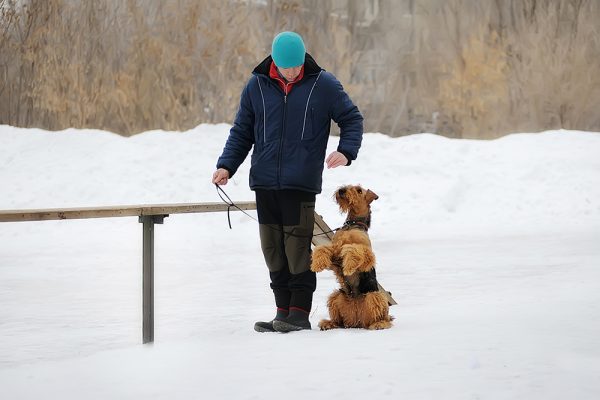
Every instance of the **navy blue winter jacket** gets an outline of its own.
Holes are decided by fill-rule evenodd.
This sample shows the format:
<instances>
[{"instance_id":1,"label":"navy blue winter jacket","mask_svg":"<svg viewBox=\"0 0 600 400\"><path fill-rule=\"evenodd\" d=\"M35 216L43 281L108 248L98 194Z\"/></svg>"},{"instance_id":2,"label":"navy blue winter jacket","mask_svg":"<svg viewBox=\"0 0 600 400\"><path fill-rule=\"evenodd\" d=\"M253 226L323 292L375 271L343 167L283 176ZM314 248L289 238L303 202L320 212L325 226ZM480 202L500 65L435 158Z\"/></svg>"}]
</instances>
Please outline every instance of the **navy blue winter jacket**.
<instances>
[{"instance_id":1,"label":"navy blue winter jacket","mask_svg":"<svg viewBox=\"0 0 600 400\"><path fill-rule=\"evenodd\" d=\"M223 151L217 163L217 168L226 168L232 177L252 149L250 176L250 186L252 190L259 189L275 190L284 189L296 189L316 193L321 193L322 175L332 119L341 128L338 149L350 161L356 159L361 144L363 131L363 117L335 77L318 66L312 57L306 54L303 79L295 84L286 98L279 84L269 77L269 69L272 59L270 55L254 69L253 75L242 92L240 106Z\"/></svg>"}]
</instances>

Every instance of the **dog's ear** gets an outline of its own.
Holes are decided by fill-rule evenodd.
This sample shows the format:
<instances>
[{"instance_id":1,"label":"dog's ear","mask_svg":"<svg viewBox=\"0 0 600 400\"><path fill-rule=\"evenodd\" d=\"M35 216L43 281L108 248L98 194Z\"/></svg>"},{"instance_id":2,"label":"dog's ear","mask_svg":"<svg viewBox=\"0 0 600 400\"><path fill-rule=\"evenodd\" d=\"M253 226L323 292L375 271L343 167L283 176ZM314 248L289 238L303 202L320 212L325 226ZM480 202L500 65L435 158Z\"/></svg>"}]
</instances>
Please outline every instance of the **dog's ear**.
<instances>
[{"instance_id":1,"label":"dog's ear","mask_svg":"<svg viewBox=\"0 0 600 400\"><path fill-rule=\"evenodd\" d=\"M369 205L372 201L373 201L378 199L379 197L378 195L369 189L366 194L366 200Z\"/></svg>"}]
</instances>

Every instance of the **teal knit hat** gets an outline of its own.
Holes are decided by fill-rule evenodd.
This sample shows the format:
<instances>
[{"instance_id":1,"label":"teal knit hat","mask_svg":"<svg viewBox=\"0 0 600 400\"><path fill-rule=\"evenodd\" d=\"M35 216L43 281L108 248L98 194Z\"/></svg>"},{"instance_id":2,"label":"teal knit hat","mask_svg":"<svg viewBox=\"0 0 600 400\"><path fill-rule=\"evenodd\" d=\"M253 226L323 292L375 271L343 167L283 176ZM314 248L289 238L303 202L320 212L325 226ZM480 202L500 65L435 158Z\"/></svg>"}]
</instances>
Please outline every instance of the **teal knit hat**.
<instances>
[{"instance_id":1,"label":"teal knit hat","mask_svg":"<svg viewBox=\"0 0 600 400\"><path fill-rule=\"evenodd\" d=\"M304 43L301 36L295 32L285 31L276 35L272 43L272 57L277 67L282 68L290 68L300 66L304 64L306 51Z\"/></svg>"}]
</instances>

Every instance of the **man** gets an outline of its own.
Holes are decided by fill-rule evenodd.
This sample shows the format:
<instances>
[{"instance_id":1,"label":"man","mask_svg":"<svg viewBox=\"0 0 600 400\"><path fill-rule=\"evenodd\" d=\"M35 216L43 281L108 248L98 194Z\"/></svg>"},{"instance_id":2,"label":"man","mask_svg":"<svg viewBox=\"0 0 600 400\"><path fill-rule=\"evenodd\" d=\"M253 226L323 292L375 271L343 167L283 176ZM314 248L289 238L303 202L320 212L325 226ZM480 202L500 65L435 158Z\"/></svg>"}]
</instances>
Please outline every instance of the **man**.
<instances>
[{"instance_id":1,"label":"man","mask_svg":"<svg viewBox=\"0 0 600 400\"><path fill-rule=\"evenodd\" d=\"M269 272L276 305L276 317L270 322L256 322L254 329L259 332L288 332L311 328L309 320L313 294L316 288L316 275L310 269L315 197L321 190L324 161L330 169L349 164L356 158L361 144L363 131L363 117L335 77L322 69L306 51L301 36L293 32L281 32L272 41L272 53L255 68L241 95L240 107L211 181L222 186L233 176L252 148L250 176L250 189L255 190L261 246ZM326 148L332 119L341 128L338 148L325 159Z\"/></svg>"}]
</instances>

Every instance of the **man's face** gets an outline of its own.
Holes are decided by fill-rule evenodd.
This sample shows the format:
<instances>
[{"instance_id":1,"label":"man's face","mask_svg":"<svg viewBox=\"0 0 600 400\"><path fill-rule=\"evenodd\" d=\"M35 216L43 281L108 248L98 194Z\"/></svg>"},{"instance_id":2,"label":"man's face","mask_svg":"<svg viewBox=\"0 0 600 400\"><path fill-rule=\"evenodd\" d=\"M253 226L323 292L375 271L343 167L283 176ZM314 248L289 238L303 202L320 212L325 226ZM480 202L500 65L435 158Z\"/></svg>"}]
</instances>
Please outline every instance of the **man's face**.
<instances>
[{"instance_id":1,"label":"man's face","mask_svg":"<svg viewBox=\"0 0 600 400\"><path fill-rule=\"evenodd\" d=\"M301 71L302 67L302 65L300 66L289 68L278 68L279 71L284 78L289 82L289 81L293 81L297 78Z\"/></svg>"}]
</instances>

